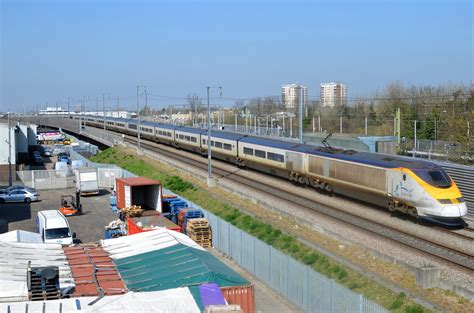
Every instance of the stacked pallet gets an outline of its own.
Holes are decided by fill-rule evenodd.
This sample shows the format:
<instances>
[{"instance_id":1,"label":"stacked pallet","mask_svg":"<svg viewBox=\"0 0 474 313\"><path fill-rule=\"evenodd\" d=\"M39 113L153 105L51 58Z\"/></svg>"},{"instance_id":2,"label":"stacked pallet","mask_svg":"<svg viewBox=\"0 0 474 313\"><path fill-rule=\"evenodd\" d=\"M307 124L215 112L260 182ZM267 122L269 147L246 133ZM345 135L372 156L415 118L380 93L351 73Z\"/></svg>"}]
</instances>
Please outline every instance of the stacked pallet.
<instances>
[{"instance_id":1,"label":"stacked pallet","mask_svg":"<svg viewBox=\"0 0 474 313\"><path fill-rule=\"evenodd\" d=\"M187 233L190 238L201 246L207 248L211 247L212 240L212 236L210 227L207 219L203 218L196 218L188 220L186 229Z\"/></svg>"},{"instance_id":2,"label":"stacked pallet","mask_svg":"<svg viewBox=\"0 0 474 313\"><path fill-rule=\"evenodd\" d=\"M145 210L141 209L141 206L133 205L132 206L124 208L121 209L121 212L124 218L137 217L141 216L143 211Z\"/></svg>"}]
</instances>

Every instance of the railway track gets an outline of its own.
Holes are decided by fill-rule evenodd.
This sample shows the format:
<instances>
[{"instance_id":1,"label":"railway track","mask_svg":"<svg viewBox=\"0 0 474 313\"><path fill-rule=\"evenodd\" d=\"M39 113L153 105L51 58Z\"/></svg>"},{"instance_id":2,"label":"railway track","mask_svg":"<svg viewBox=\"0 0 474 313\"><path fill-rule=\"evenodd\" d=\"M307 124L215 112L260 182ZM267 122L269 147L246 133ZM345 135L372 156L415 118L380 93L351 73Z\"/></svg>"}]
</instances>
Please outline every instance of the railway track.
<instances>
[{"instance_id":1,"label":"railway track","mask_svg":"<svg viewBox=\"0 0 474 313\"><path fill-rule=\"evenodd\" d=\"M240 174L241 170L229 171L214 163L213 168L213 174L233 181L285 201L289 201L302 207L313 210L344 223L357 227L386 239L389 239L407 247L420 251L437 258L468 270L474 270L474 255L462 251L447 244L442 244L412 234L408 234L395 228L363 218L354 214L344 211L330 204L326 204L318 203L313 200L292 193L286 190L260 182L256 182ZM154 145L147 142L149 140L142 140L141 145L146 149L203 170L207 170L207 160L199 161L183 156L171 147L169 147L170 151L166 149L160 149ZM136 143L136 137L126 136L125 141L134 144ZM445 230L451 234L456 234L455 236L472 239L472 238L461 234ZM164 148L169 146L161 145Z\"/></svg>"}]
</instances>

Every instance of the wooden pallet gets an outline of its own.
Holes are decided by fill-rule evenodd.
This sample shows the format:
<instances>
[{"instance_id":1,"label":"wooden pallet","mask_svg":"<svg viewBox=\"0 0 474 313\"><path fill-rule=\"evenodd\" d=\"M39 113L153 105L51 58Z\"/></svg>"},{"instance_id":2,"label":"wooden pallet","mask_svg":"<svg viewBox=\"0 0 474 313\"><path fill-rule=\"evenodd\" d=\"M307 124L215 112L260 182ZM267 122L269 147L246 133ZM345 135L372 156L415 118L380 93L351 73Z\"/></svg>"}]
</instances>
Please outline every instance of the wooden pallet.
<instances>
[{"instance_id":1,"label":"wooden pallet","mask_svg":"<svg viewBox=\"0 0 474 313\"><path fill-rule=\"evenodd\" d=\"M122 207L121 211L126 218L131 217L137 217L141 216L144 210L140 206L132 205L134 206L123 208Z\"/></svg>"}]
</instances>

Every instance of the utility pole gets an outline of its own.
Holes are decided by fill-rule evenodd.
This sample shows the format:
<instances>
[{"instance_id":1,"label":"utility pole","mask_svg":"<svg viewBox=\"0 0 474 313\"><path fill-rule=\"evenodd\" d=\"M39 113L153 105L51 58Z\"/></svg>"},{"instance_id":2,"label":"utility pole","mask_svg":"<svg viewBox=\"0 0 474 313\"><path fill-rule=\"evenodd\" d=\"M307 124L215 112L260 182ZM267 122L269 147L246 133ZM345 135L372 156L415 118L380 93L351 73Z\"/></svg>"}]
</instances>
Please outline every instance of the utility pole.
<instances>
[{"instance_id":1,"label":"utility pole","mask_svg":"<svg viewBox=\"0 0 474 313\"><path fill-rule=\"evenodd\" d=\"M319 132L322 132L321 123L321 117L319 113L318 118L318 128Z\"/></svg>"},{"instance_id":2,"label":"utility pole","mask_svg":"<svg viewBox=\"0 0 474 313\"><path fill-rule=\"evenodd\" d=\"M99 100L97 95L96 97L96 114L95 114L98 118L99 114L99 112L98 114L99 110Z\"/></svg>"},{"instance_id":3,"label":"utility pole","mask_svg":"<svg viewBox=\"0 0 474 313\"><path fill-rule=\"evenodd\" d=\"M146 88L146 86L137 86L137 134L138 144L137 149L140 150L141 148L140 127L140 115L139 98L139 88L142 87Z\"/></svg>"},{"instance_id":4,"label":"utility pole","mask_svg":"<svg viewBox=\"0 0 474 313\"><path fill-rule=\"evenodd\" d=\"M365 135L369 134L368 133L368 118L369 117L365 116Z\"/></svg>"},{"instance_id":5,"label":"utility pole","mask_svg":"<svg viewBox=\"0 0 474 313\"><path fill-rule=\"evenodd\" d=\"M57 100L56 105L56 116L58 116L58 103L59 103Z\"/></svg>"},{"instance_id":6,"label":"utility pole","mask_svg":"<svg viewBox=\"0 0 474 313\"><path fill-rule=\"evenodd\" d=\"M147 88L145 85L145 106L147 111L145 112L148 112L147 96ZM145 115L145 119L146 121L146 117Z\"/></svg>"},{"instance_id":7,"label":"utility pole","mask_svg":"<svg viewBox=\"0 0 474 313\"><path fill-rule=\"evenodd\" d=\"M12 170L11 165L12 167L11 160L11 127L10 123L11 117L11 112L8 112L8 135L9 155L8 159L9 169L9 187L13 186L12 185Z\"/></svg>"},{"instance_id":8,"label":"utility pole","mask_svg":"<svg viewBox=\"0 0 474 313\"><path fill-rule=\"evenodd\" d=\"M340 132L342 135L343 130L342 115L340 117Z\"/></svg>"},{"instance_id":9,"label":"utility pole","mask_svg":"<svg viewBox=\"0 0 474 313\"><path fill-rule=\"evenodd\" d=\"M413 157L416 157L417 143L417 120L414 120L414 144L413 153Z\"/></svg>"},{"instance_id":10,"label":"utility pole","mask_svg":"<svg viewBox=\"0 0 474 313\"><path fill-rule=\"evenodd\" d=\"M67 106L68 114L68 118L70 118L70 102L71 98L69 96L68 98Z\"/></svg>"},{"instance_id":11,"label":"utility pole","mask_svg":"<svg viewBox=\"0 0 474 313\"><path fill-rule=\"evenodd\" d=\"M302 86L300 89L299 114L299 136L300 144L303 144L303 102L304 92Z\"/></svg>"},{"instance_id":12,"label":"utility pole","mask_svg":"<svg viewBox=\"0 0 474 313\"><path fill-rule=\"evenodd\" d=\"M213 88L219 88L220 92L220 96L222 96L222 88L221 86L217 87L213 86L207 86L207 106L208 132L207 136L208 156L208 171L207 184L209 188L213 187L215 186L215 182L212 178L212 168L211 161L212 157L211 144L211 126L210 99L210 89Z\"/></svg>"},{"instance_id":13,"label":"utility pole","mask_svg":"<svg viewBox=\"0 0 474 313\"><path fill-rule=\"evenodd\" d=\"M117 96L117 118L120 118L120 107L119 96Z\"/></svg>"},{"instance_id":14,"label":"utility pole","mask_svg":"<svg viewBox=\"0 0 474 313\"><path fill-rule=\"evenodd\" d=\"M290 138L293 138L293 127L292 122L292 118L290 115L289 119L290 121L289 125L290 129Z\"/></svg>"},{"instance_id":15,"label":"utility pole","mask_svg":"<svg viewBox=\"0 0 474 313\"><path fill-rule=\"evenodd\" d=\"M235 131L237 131L237 127L238 117L237 113L235 113Z\"/></svg>"},{"instance_id":16,"label":"utility pole","mask_svg":"<svg viewBox=\"0 0 474 313\"><path fill-rule=\"evenodd\" d=\"M105 93L103 93L103 127L105 131L106 129L105 114Z\"/></svg>"}]
</instances>

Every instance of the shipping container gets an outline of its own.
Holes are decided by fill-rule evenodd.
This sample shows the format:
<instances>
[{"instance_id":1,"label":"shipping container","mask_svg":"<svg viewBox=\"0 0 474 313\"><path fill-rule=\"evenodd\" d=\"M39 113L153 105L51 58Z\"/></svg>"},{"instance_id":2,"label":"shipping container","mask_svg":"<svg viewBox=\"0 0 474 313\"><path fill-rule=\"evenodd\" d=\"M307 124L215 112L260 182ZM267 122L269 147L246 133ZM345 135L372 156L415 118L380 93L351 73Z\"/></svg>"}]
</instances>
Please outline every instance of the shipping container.
<instances>
[{"instance_id":1,"label":"shipping container","mask_svg":"<svg viewBox=\"0 0 474 313\"><path fill-rule=\"evenodd\" d=\"M127 218L128 235L132 235L138 233L147 231L151 231L157 227L164 227L168 229L180 232L180 227L162 215L158 212L154 211L154 214L150 215L132 218Z\"/></svg>"},{"instance_id":2,"label":"shipping container","mask_svg":"<svg viewBox=\"0 0 474 313\"><path fill-rule=\"evenodd\" d=\"M162 187L160 182L141 177L132 177L128 178L116 178L116 196L117 208L122 209L134 205L141 206L142 209L147 210L154 210L162 213Z\"/></svg>"},{"instance_id":3,"label":"shipping container","mask_svg":"<svg viewBox=\"0 0 474 313\"><path fill-rule=\"evenodd\" d=\"M253 285L248 285L246 286L238 286L222 287L220 288L226 300L229 304L235 304L240 305L241 309L242 309L243 313L255 313L255 293Z\"/></svg>"},{"instance_id":4,"label":"shipping container","mask_svg":"<svg viewBox=\"0 0 474 313\"><path fill-rule=\"evenodd\" d=\"M76 187L76 191L83 195L95 195L99 194L98 178L97 169L89 167L82 167L74 169Z\"/></svg>"}]
</instances>

